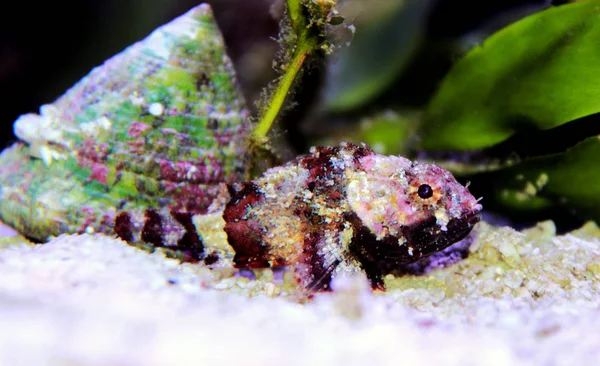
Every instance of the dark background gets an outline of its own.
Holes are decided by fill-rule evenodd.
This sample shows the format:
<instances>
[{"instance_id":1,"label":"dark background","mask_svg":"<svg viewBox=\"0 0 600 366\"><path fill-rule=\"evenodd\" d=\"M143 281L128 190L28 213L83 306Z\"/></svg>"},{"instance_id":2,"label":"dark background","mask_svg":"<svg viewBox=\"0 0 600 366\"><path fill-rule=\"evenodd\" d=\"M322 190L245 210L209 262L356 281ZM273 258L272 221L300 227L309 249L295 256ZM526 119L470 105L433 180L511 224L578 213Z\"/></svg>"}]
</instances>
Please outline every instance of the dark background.
<instances>
[{"instance_id":1,"label":"dark background","mask_svg":"<svg viewBox=\"0 0 600 366\"><path fill-rule=\"evenodd\" d=\"M0 27L0 90L2 94L0 113L0 148L15 140L12 131L12 124L20 114L38 111L39 105L51 102L94 67L132 43L142 38L154 29L188 10L200 2L192 0L109 0L45 1L35 2L23 0L11 3L12 9L3 11ZM281 7L278 0L211 0L214 11L237 69L246 97L250 100L254 99L261 88L273 75L270 69L270 59L277 49L276 38ZM434 2L427 21L427 34L430 39L449 39L458 37L485 24L499 15L525 8L549 5L550 1L494 0L439 0ZM244 55L259 52L264 60L260 67L265 72L244 72ZM363 0L367 7L369 0Z\"/></svg>"}]
</instances>

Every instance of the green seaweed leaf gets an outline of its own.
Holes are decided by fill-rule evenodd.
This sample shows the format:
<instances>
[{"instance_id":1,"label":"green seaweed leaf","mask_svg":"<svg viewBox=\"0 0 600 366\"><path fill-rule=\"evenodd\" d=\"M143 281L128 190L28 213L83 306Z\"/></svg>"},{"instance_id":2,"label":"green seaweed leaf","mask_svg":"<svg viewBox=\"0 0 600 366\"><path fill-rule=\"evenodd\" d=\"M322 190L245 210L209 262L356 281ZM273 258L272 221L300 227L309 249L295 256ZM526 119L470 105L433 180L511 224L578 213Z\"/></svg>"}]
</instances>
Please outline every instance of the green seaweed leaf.
<instances>
[{"instance_id":1,"label":"green seaweed leaf","mask_svg":"<svg viewBox=\"0 0 600 366\"><path fill-rule=\"evenodd\" d=\"M473 177L480 182L486 181L492 183L494 200L506 208L529 211L535 211L549 208L557 203L575 210L577 215L581 217L591 217L600 221L600 206L597 201L600 196L600 158L600 136L593 136L581 142L561 153L553 154L530 159L524 162L497 172L485 174Z\"/></svg>"},{"instance_id":2,"label":"green seaweed leaf","mask_svg":"<svg viewBox=\"0 0 600 366\"><path fill-rule=\"evenodd\" d=\"M551 129L581 117L600 112L600 85L597 81L600 70L600 0L575 3L549 9L526 18L499 31L466 55L446 76L428 108L423 126L421 145L424 149L439 150L467 150L487 147L503 141L518 132Z\"/></svg>"}]
</instances>

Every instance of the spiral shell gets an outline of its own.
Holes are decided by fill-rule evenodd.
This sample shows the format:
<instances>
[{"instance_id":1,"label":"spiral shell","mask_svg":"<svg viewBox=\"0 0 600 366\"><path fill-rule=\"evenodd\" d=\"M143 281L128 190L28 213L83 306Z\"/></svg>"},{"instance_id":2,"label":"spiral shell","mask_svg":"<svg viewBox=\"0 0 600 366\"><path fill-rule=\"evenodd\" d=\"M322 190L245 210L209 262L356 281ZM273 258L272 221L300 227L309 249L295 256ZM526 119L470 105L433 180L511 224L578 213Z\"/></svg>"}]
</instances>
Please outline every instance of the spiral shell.
<instances>
[{"instance_id":1,"label":"spiral shell","mask_svg":"<svg viewBox=\"0 0 600 366\"><path fill-rule=\"evenodd\" d=\"M116 211L147 207L162 208L203 214L215 198L220 183L243 179L249 126L245 104L221 35L209 6L202 4L155 31L143 40L133 45L96 68L52 104L41 106L39 114L22 115L15 123L14 132L21 140L0 154L0 215L2 220L31 237L41 240L66 232L111 232Z\"/></svg>"}]
</instances>

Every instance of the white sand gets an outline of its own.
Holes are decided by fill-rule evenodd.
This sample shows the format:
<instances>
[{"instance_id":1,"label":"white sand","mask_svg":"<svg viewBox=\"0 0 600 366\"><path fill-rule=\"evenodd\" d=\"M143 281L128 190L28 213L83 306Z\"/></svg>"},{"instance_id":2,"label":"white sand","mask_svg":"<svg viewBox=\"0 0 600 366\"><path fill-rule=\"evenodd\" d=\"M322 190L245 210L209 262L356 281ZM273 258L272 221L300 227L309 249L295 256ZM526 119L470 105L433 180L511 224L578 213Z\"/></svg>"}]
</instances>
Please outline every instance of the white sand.
<instances>
[{"instance_id":1,"label":"white sand","mask_svg":"<svg viewBox=\"0 0 600 366\"><path fill-rule=\"evenodd\" d=\"M180 364L291 365L399 365L404 364L495 365L542 364L553 365L594 364L600 362L600 240L596 238L598 228L590 227L567 236L555 237L551 222L522 234L511 229L479 224L468 258L441 269L433 269L426 275L388 279L389 292L371 294L361 278L338 281L336 293L319 295L310 303L300 304L292 297L246 296L257 292L277 293L278 284L230 278L219 280L217 274L196 266L165 259L160 253L148 254L116 240L100 236L62 236L44 245L13 244L0 251L0 365L176 365Z\"/></svg>"}]
</instances>

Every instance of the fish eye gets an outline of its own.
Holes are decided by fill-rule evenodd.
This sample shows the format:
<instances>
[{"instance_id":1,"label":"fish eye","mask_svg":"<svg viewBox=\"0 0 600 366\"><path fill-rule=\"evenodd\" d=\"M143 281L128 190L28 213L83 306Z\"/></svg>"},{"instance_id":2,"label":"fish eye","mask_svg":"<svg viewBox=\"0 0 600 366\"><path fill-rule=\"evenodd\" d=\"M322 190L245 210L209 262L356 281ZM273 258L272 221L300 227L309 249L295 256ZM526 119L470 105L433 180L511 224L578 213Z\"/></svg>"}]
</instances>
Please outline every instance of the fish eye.
<instances>
[{"instance_id":1,"label":"fish eye","mask_svg":"<svg viewBox=\"0 0 600 366\"><path fill-rule=\"evenodd\" d=\"M418 194L422 199L426 199L432 197L433 195L433 189L427 184L423 184L419 186L418 190Z\"/></svg>"}]
</instances>

